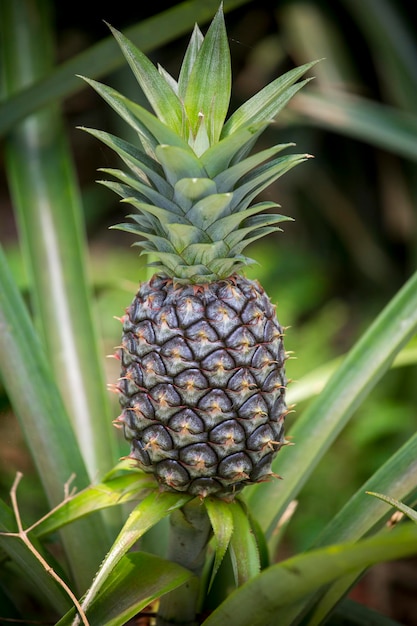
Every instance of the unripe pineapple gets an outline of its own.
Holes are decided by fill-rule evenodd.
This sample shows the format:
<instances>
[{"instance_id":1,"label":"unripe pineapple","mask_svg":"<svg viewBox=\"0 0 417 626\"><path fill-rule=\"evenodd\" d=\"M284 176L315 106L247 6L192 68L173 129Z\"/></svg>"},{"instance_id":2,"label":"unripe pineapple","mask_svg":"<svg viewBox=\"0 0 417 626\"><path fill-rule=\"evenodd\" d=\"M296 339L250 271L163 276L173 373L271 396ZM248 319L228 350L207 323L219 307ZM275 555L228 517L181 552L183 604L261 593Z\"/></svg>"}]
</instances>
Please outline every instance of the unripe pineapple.
<instances>
[{"instance_id":1,"label":"unripe pineapple","mask_svg":"<svg viewBox=\"0 0 417 626\"><path fill-rule=\"evenodd\" d=\"M307 155L276 156L289 145L278 145L247 157L258 136L306 81L295 83L313 64L292 70L263 89L225 121L230 99L231 76L229 51L223 16L220 8L204 38L196 25L185 55L178 80L154 65L119 32L113 32L155 114L151 113L103 84L88 81L138 134L135 146L104 132L88 130L116 151L131 171L105 170L120 182L102 181L137 209L130 223L116 226L141 237L137 244L152 257L156 274L141 286L123 320L123 337L120 351L121 377L118 384L122 413L117 421L131 445L131 456L145 472L153 473L163 489L180 491L203 497L211 495L229 499L245 485L265 480L271 475L271 461L285 441L283 424L286 413L283 331L275 315L275 309L261 286L240 273L251 260L241 254L248 244L279 229L277 224L289 218L265 211L279 206L271 202L250 203L262 190L295 165L306 159Z\"/></svg>"}]
</instances>

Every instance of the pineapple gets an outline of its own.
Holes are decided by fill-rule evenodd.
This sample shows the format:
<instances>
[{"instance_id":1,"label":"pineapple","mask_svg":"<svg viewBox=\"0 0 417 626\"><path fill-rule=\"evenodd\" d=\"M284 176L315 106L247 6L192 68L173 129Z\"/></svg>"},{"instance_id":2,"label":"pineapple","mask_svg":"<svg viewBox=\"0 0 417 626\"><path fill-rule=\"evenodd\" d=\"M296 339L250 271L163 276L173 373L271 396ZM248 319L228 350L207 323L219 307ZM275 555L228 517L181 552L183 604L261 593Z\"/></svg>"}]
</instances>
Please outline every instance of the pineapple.
<instances>
[{"instance_id":1,"label":"pineapple","mask_svg":"<svg viewBox=\"0 0 417 626\"><path fill-rule=\"evenodd\" d=\"M271 462L284 443L286 374L283 329L276 317L275 308L259 283L243 276L244 267L253 261L242 253L251 242L280 229L278 223L290 219L269 210L280 207L273 202L252 202L264 188L309 155L276 156L291 144L277 145L248 156L259 135L307 80L296 82L313 64L294 69L270 84L238 109L225 123L231 92L230 54L221 7L204 35L196 25L183 60L178 82L161 67L157 68L123 34L111 29L154 113L133 102L107 86L85 79L135 131L135 144L98 130L86 129L114 150L129 170L102 169L115 180L101 181L136 209L131 222L114 226L140 237L136 244L150 257L155 273L139 289L123 320L123 335L120 349L121 375L118 384L122 413L116 421L131 444L131 456L144 471L154 474L162 489L183 492L202 498L210 495L231 500L245 485L266 480L272 475Z\"/></svg>"}]
</instances>

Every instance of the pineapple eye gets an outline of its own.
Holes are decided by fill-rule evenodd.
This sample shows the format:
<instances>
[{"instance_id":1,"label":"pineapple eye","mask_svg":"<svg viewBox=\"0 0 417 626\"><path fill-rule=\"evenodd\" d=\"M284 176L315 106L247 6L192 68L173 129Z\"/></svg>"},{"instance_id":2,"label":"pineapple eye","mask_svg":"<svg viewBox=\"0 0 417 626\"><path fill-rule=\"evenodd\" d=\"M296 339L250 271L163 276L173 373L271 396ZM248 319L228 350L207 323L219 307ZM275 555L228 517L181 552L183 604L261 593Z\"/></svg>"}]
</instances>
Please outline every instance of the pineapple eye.
<instances>
[{"instance_id":1,"label":"pineapple eye","mask_svg":"<svg viewBox=\"0 0 417 626\"><path fill-rule=\"evenodd\" d=\"M246 390L255 389L256 387L251 380L248 380L247 378L242 381L242 389Z\"/></svg>"},{"instance_id":2,"label":"pineapple eye","mask_svg":"<svg viewBox=\"0 0 417 626\"><path fill-rule=\"evenodd\" d=\"M259 405L255 408L254 415L259 418L267 415L266 411L264 409L261 405Z\"/></svg>"},{"instance_id":3,"label":"pineapple eye","mask_svg":"<svg viewBox=\"0 0 417 626\"><path fill-rule=\"evenodd\" d=\"M187 298L185 301L185 310L186 314L190 314L192 313L194 308L193 306L193 302L191 299Z\"/></svg>"}]
</instances>

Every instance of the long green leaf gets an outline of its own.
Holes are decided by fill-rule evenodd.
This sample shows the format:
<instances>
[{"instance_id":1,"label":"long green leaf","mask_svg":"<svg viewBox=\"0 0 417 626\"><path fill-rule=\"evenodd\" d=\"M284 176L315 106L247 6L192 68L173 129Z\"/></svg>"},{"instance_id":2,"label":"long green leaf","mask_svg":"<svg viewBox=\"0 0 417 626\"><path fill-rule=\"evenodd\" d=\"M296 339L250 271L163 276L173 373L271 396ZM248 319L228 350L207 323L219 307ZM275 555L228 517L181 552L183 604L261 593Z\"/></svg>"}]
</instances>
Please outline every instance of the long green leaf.
<instances>
[{"instance_id":1,"label":"long green leaf","mask_svg":"<svg viewBox=\"0 0 417 626\"><path fill-rule=\"evenodd\" d=\"M288 388L287 399L289 404L299 403L309 399L321 393L325 386L342 362L343 357L337 357L301 377L295 384ZM397 354L391 366L394 368L404 367L417 364L417 340L411 340L407 346Z\"/></svg>"},{"instance_id":2,"label":"long green leaf","mask_svg":"<svg viewBox=\"0 0 417 626\"><path fill-rule=\"evenodd\" d=\"M367 99L342 92L322 94L311 92L307 94L300 94L291 106L293 110L302 115L304 120L316 126L334 131L360 140L413 160L417 160L417 116Z\"/></svg>"},{"instance_id":3,"label":"long green leaf","mask_svg":"<svg viewBox=\"0 0 417 626\"><path fill-rule=\"evenodd\" d=\"M9 100L0 105L0 135L2 136L20 120L40 107L53 101L64 98L81 90L84 86L76 75L83 74L98 78L122 66L124 58L113 37L110 36L84 52L67 61L32 86L26 88ZM161 13L126 29L125 35L144 52L148 52L171 41L189 32L196 22L202 24L211 19L219 5L219 0L192 0L178 4ZM250 1L249 0L225 0L223 6L225 13Z\"/></svg>"},{"instance_id":4,"label":"long green leaf","mask_svg":"<svg viewBox=\"0 0 417 626\"><path fill-rule=\"evenodd\" d=\"M233 533L234 527L233 515L229 503L223 501L218 499L206 498L204 501L213 531L215 542L215 557L209 587L210 588L226 553L228 547Z\"/></svg>"},{"instance_id":5,"label":"long green leaf","mask_svg":"<svg viewBox=\"0 0 417 626\"><path fill-rule=\"evenodd\" d=\"M181 98L184 99L190 74L195 61L195 59L200 48L204 38L197 24L194 27L193 32L186 50L180 70L178 81L178 93Z\"/></svg>"},{"instance_id":6,"label":"long green leaf","mask_svg":"<svg viewBox=\"0 0 417 626\"><path fill-rule=\"evenodd\" d=\"M346 598L337 606L332 614L332 626L346 626L346 616L349 615L349 626L403 626L398 622L386 616L381 613L353 600Z\"/></svg>"},{"instance_id":7,"label":"long green leaf","mask_svg":"<svg viewBox=\"0 0 417 626\"><path fill-rule=\"evenodd\" d=\"M210 126L206 127L210 145L215 144L219 138L229 106L231 91L231 67L230 54L222 7L220 7L209 28L202 44L197 54L187 83L187 87L184 98L184 105L193 134L196 135L201 121L210 120Z\"/></svg>"},{"instance_id":8,"label":"long green leaf","mask_svg":"<svg viewBox=\"0 0 417 626\"><path fill-rule=\"evenodd\" d=\"M382 491L398 499L405 499L415 492L417 471L417 434L411 438L362 486L329 523L322 532L316 543L318 547L342 541L355 541L370 531L375 525L380 524L387 514L387 505L379 499L368 497L367 492ZM322 619L332 611L334 607L346 593L362 573L360 569L337 581L324 592L316 594L315 602L317 603L312 619L312 624L321 623Z\"/></svg>"},{"instance_id":9,"label":"long green leaf","mask_svg":"<svg viewBox=\"0 0 417 626\"><path fill-rule=\"evenodd\" d=\"M135 76L145 95L159 119L180 135L183 128L183 109L180 100L171 87L149 59L139 49L134 46L130 40L117 30L110 26L111 31L130 66Z\"/></svg>"},{"instance_id":10,"label":"long green leaf","mask_svg":"<svg viewBox=\"0 0 417 626\"><path fill-rule=\"evenodd\" d=\"M387 515L387 507L381 500L369 498L367 492L383 491L387 495L401 500L410 496L417 487L417 434L415 434L372 475L359 489L322 531L316 543L317 546L328 545L335 542L350 540L356 540L364 535Z\"/></svg>"},{"instance_id":11,"label":"long green leaf","mask_svg":"<svg viewBox=\"0 0 417 626\"><path fill-rule=\"evenodd\" d=\"M95 511L105 508L122 504L134 500L141 500L148 494L150 490L155 489L155 482L152 477L141 472L131 471L131 472L89 487L73 496L34 527L34 534L39 538L50 534L70 523Z\"/></svg>"},{"instance_id":12,"label":"long green leaf","mask_svg":"<svg viewBox=\"0 0 417 626\"><path fill-rule=\"evenodd\" d=\"M261 122L269 122L276 117L289 101L310 79L294 84L297 80L317 63L317 61L313 61L289 71L269 84L242 105L233 114L226 123L223 129L222 138L234 133L238 129L245 126Z\"/></svg>"},{"instance_id":13,"label":"long green leaf","mask_svg":"<svg viewBox=\"0 0 417 626\"><path fill-rule=\"evenodd\" d=\"M78 189L60 112L54 105L40 111L20 124L8 138L6 145L6 166L15 209L17 213L22 246L30 281L32 301L51 366L69 414L91 481L104 474L117 459L103 369L99 359L93 315L90 307L91 295L86 276L86 248L82 222L82 210ZM51 70L53 57L51 26L47 9L49 3L41 0L35 3L3 1L1 13L3 34L3 66L6 94L11 95Z\"/></svg>"},{"instance_id":14,"label":"long green leaf","mask_svg":"<svg viewBox=\"0 0 417 626\"><path fill-rule=\"evenodd\" d=\"M270 567L235 591L203 622L203 626L223 626L228 623L234 623L240 626L262 626L276 624L285 626L291 622L282 619L281 611L322 586L360 567L367 567L379 562L409 556L417 552L417 527L413 524L409 523L391 533L387 533L352 544L341 544L297 556Z\"/></svg>"},{"instance_id":15,"label":"long green leaf","mask_svg":"<svg viewBox=\"0 0 417 626\"><path fill-rule=\"evenodd\" d=\"M192 498L189 496L176 493L163 492L159 493L157 490L153 490L131 513L102 564L92 584L84 598L82 604L84 610L88 609L92 601L102 589L110 574L126 553L141 536L158 522L175 510L182 506Z\"/></svg>"},{"instance_id":16,"label":"long green leaf","mask_svg":"<svg viewBox=\"0 0 417 626\"><path fill-rule=\"evenodd\" d=\"M360 26L364 33L370 53L374 59L375 67L379 74L378 79L384 86L384 90L388 90L391 100L397 103L402 109L417 112L417 105L415 96L417 85L416 59L417 51L416 42L412 31L396 5L386 0L370 0L365 3L358 0L349 0L344 2L348 10Z\"/></svg>"},{"instance_id":17,"label":"long green leaf","mask_svg":"<svg viewBox=\"0 0 417 626\"><path fill-rule=\"evenodd\" d=\"M64 487L72 475L75 475L75 485L80 488L87 487L89 480L84 463L60 394L52 377L45 354L8 268L4 254L0 246L0 375L34 461L50 505L54 506L61 502L64 496ZM63 535L68 554L81 587L88 584L106 549L105 533L98 520L81 522L81 526L66 529Z\"/></svg>"},{"instance_id":18,"label":"long green leaf","mask_svg":"<svg viewBox=\"0 0 417 626\"><path fill-rule=\"evenodd\" d=\"M369 491L367 494L375 497L390 505L396 509L404 515L408 516L411 520L417 523L417 513L415 510L394 498L392 498L384 494Z\"/></svg>"},{"instance_id":19,"label":"long green leaf","mask_svg":"<svg viewBox=\"0 0 417 626\"><path fill-rule=\"evenodd\" d=\"M279 485L277 481L257 485L250 490L247 497L251 507L270 536L277 520L302 487L325 452L345 425L357 407L391 365L393 359L416 331L417 325L417 272L408 281L382 312L345 359L342 365L334 374L324 390L298 419L290 432L292 439L297 445L282 449L274 464L274 470L285 478Z\"/></svg>"},{"instance_id":20,"label":"long green leaf","mask_svg":"<svg viewBox=\"0 0 417 626\"><path fill-rule=\"evenodd\" d=\"M234 531L231 539L229 548L236 584L241 585L256 576L260 571L260 558L257 544L255 536L252 531L251 525L243 503L237 500L230 504L233 517L233 521Z\"/></svg>"},{"instance_id":21,"label":"long green leaf","mask_svg":"<svg viewBox=\"0 0 417 626\"><path fill-rule=\"evenodd\" d=\"M193 576L191 572L174 563L165 560L153 555L139 552L133 552L123 557L110 574L101 592L91 605L87 612L87 616L90 626L123 626L139 612L156 599L190 580ZM75 616L75 610L72 610L55 625L58 626L70 626Z\"/></svg>"}]
</instances>

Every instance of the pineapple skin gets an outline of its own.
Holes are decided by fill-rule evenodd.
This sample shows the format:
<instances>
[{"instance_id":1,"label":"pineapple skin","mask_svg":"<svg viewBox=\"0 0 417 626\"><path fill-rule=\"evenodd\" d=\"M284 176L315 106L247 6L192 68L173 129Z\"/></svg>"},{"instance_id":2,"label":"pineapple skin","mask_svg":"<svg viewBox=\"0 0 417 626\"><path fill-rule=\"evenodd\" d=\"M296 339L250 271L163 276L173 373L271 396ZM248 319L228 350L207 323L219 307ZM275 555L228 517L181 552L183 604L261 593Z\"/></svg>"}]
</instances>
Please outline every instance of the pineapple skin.
<instances>
[{"instance_id":1,"label":"pineapple skin","mask_svg":"<svg viewBox=\"0 0 417 626\"><path fill-rule=\"evenodd\" d=\"M168 277L156 275L148 282L142 284L123 320L123 333L120 355L122 367L118 387L122 412L117 420L131 446L130 457L146 472L154 474L162 490L185 492L202 498L209 496L230 499L246 485L266 480L272 475L271 462L284 443L284 420L288 410L285 402L286 378L284 365L286 357L283 341L283 330L276 317L275 308L259 283L236 274L220 281L198 285L182 285Z\"/></svg>"}]
</instances>

